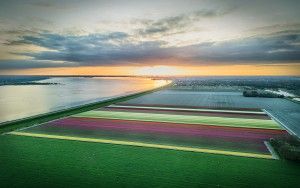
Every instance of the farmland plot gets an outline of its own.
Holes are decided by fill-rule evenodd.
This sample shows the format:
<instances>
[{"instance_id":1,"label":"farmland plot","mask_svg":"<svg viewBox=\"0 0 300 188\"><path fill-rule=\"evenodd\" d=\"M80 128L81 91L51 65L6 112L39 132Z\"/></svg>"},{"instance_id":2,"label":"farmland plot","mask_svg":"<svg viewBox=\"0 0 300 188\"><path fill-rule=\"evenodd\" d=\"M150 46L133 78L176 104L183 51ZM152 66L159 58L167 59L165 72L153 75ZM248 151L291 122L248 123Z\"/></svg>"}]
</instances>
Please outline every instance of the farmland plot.
<instances>
[{"instance_id":1,"label":"farmland plot","mask_svg":"<svg viewBox=\"0 0 300 188\"><path fill-rule=\"evenodd\" d=\"M146 106L148 112L141 110L141 106L126 106L126 108L134 109L134 111L119 111L120 106L114 105L107 107L78 114L41 125L10 133L16 135L80 141L105 143L110 144L126 145L142 147L149 147L185 151L219 154L272 159L273 157L266 146L265 141L272 137L278 137L287 134L277 123L270 119L240 118L238 114L254 114L263 116L267 116L264 112L257 110L241 110L233 109L229 110L219 109L200 109L184 108L179 106L174 108L167 108L167 111L163 111L164 107L152 107ZM214 116L207 116L194 114L199 111L209 111ZM218 112L231 114L231 117L218 117ZM175 110L177 114L172 114Z\"/></svg>"},{"instance_id":2,"label":"farmland plot","mask_svg":"<svg viewBox=\"0 0 300 188\"><path fill-rule=\"evenodd\" d=\"M155 105L184 106L188 106L210 108L246 108L250 109L254 108L263 109L270 113L272 117L282 124L294 134L300 137L300 128L299 124L300 120L300 105L285 99L273 98L265 98L247 97L243 97L242 93L238 92L204 92L186 91L166 90L157 92L147 95L123 102L122 105L148 105L152 106Z\"/></svg>"}]
</instances>

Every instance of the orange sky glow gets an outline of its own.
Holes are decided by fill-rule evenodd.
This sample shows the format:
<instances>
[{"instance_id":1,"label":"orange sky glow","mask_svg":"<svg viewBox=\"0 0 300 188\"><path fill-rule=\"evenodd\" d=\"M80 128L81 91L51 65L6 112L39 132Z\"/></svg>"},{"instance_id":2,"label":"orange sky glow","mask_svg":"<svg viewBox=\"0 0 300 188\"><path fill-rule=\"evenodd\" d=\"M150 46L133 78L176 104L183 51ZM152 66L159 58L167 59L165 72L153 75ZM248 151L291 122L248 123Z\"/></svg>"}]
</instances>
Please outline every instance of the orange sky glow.
<instances>
[{"instance_id":1,"label":"orange sky glow","mask_svg":"<svg viewBox=\"0 0 300 188\"><path fill-rule=\"evenodd\" d=\"M163 65L143 66L115 66L81 67L43 68L29 69L18 71L6 72L6 74L12 74L35 75L117 75L140 76L198 76L231 75L239 75L243 76L250 75L288 75L295 76L300 75L300 64L285 64L259 65L214 65L192 66L179 66L173 65L167 66Z\"/></svg>"}]
</instances>

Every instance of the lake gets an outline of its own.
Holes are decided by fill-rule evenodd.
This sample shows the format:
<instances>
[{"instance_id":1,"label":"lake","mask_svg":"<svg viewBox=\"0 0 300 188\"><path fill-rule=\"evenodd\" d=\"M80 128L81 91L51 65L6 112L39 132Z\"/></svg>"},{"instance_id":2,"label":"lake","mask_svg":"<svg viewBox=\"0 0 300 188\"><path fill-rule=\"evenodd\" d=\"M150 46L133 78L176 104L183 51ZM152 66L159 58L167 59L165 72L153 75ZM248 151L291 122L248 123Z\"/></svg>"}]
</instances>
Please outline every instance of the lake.
<instances>
[{"instance_id":1,"label":"lake","mask_svg":"<svg viewBox=\"0 0 300 188\"><path fill-rule=\"evenodd\" d=\"M85 104L99 101L114 97L131 94L155 88L166 84L169 82L165 80L154 80L146 78L135 78L113 77L53 77L46 79L35 81L39 83L59 83L55 85L10 85L0 86L0 123L23 118L49 112L60 110Z\"/></svg>"}]
</instances>

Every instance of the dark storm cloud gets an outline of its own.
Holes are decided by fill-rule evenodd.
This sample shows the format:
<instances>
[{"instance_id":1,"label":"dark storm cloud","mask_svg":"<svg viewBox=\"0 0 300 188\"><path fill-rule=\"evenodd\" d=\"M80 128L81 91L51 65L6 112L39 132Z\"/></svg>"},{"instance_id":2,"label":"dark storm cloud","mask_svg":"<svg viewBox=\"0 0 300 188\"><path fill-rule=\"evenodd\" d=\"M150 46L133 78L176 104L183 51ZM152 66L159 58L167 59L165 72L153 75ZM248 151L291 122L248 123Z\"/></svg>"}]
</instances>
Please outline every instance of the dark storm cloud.
<instances>
[{"instance_id":1,"label":"dark storm cloud","mask_svg":"<svg viewBox=\"0 0 300 188\"><path fill-rule=\"evenodd\" d=\"M58 34L42 34L38 36L25 36L21 39L13 42L9 45L16 44L31 44L49 49L49 51L26 53L19 54L28 56L34 59L34 61L25 63L18 61L10 62L6 63L0 62L1 69L16 68L53 67L99 65L127 65L132 63L142 65L145 60L174 58L181 59L196 65L200 62L223 64L239 64L244 61L259 64L259 62L268 62L281 61L281 63L287 62L291 63L291 61L300 62L300 31L281 31L281 32L260 36L222 42L212 42L180 47L163 47L167 44L162 41L146 41L133 43L129 35L125 33L119 32L104 34L99 34L80 36L66 36ZM54 63L62 61L71 63Z\"/></svg>"}]
</instances>

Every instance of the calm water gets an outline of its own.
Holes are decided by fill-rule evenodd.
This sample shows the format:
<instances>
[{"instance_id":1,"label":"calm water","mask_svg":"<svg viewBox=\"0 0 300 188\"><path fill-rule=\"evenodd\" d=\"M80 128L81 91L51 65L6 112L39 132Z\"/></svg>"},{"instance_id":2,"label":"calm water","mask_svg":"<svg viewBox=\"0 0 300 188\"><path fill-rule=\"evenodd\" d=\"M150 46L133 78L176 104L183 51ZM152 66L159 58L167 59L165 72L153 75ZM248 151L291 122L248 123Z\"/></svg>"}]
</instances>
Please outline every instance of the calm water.
<instances>
[{"instance_id":1,"label":"calm water","mask_svg":"<svg viewBox=\"0 0 300 188\"><path fill-rule=\"evenodd\" d=\"M30 85L8 86L0 86L0 122L4 122L49 112L98 101L113 97L129 94L146 90L161 86L167 83L167 81L147 79L143 78L87 78L73 77L68 78L50 78L36 82L42 82L61 83L58 85Z\"/></svg>"}]
</instances>

